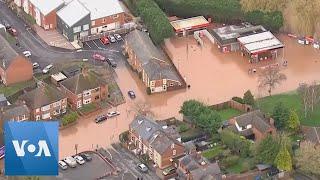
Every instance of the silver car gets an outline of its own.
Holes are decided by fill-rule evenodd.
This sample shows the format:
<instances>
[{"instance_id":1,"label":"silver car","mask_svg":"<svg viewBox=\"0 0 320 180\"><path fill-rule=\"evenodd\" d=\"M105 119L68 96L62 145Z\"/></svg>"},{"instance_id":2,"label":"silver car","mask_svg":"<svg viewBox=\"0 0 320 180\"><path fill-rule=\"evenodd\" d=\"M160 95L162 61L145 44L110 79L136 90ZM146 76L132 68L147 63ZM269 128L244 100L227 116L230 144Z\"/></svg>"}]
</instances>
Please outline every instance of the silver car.
<instances>
[{"instance_id":1,"label":"silver car","mask_svg":"<svg viewBox=\"0 0 320 180\"><path fill-rule=\"evenodd\" d=\"M58 160L58 164L59 166L62 170L66 170L67 169L67 165L64 161L60 160L59 162Z\"/></svg>"},{"instance_id":2,"label":"silver car","mask_svg":"<svg viewBox=\"0 0 320 180\"><path fill-rule=\"evenodd\" d=\"M72 157L70 156L67 157L62 160L69 166L73 168L75 168L77 164L76 160Z\"/></svg>"}]
</instances>

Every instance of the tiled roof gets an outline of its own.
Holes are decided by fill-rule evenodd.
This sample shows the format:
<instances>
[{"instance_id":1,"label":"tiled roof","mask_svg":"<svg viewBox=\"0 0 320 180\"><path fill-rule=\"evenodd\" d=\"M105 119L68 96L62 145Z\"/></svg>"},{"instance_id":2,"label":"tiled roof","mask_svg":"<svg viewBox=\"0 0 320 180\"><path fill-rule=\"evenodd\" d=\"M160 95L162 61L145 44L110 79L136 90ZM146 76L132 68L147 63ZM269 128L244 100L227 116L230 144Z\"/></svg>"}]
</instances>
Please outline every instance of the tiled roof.
<instances>
[{"instance_id":1,"label":"tiled roof","mask_svg":"<svg viewBox=\"0 0 320 180\"><path fill-rule=\"evenodd\" d=\"M133 50L137 57L141 62L143 68L150 79L150 80L169 79L177 81L181 81L177 73L169 62L169 61L165 54L161 51L155 46L146 32L144 32L137 30L133 30L135 31L130 32L125 38L129 45Z\"/></svg>"},{"instance_id":2,"label":"tiled roof","mask_svg":"<svg viewBox=\"0 0 320 180\"><path fill-rule=\"evenodd\" d=\"M1 120L11 120L16 117L18 116L29 115L30 113L30 112L27 106L25 105L12 105L8 106L4 107L4 108L1 112Z\"/></svg>"},{"instance_id":3,"label":"tiled roof","mask_svg":"<svg viewBox=\"0 0 320 180\"><path fill-rule=\"evenodd\" d=\"M263 133L267 131L271 126L265 116L260 110L256 110L256 111L249 112L236 117L235 118L236 121L239 126L246 126L250 124L253 126L258 130Z\"/></svg>"},{"instance_id":4,"label":"tiled roof","mask_svg":"<svg viewBox=\"0 0 320 180\"><path fill-rule=\"evenodd\" d=\"M95 74L91 72L87 72L86 74L81 73L71 77L70 78L63 81L60 84L75 94L79 94L86 90L88 90L96 88L101 86L107 84L106 82L99 77L95 75Z\"/></svg>"},{"instance_id":5,"label":"tiled roof","mask_svg":"<svg viewBox=\"0 0 320 180\"><path fill-rule=\"evenodd\" d=\"M55 88L43 85L39 87L26 93L20 97L18 98L21 100L25 101L29 108L33 109L40 108L44 106L48 105L54 102L61 100L65 98L65 95L56 89Z\"/></svg>"}]
</instances>

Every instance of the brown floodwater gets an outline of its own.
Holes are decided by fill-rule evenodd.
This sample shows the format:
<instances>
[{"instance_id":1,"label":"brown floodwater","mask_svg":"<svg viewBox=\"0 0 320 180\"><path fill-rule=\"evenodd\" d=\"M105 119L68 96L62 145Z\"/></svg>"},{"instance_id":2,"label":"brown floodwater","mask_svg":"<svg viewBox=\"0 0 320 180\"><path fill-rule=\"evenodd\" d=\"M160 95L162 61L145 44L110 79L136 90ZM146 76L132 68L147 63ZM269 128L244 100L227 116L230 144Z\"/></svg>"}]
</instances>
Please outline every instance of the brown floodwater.
<instances>
[{"instance_id":1,"label":"brown floodwater","mask_svg":"<svg viewBox=\"0 0 320 180\"><path fill-rule=\"evenodd\" d=\"M78 144L78 152L94 148L98 145L104 147L108 146L113 142L117 141L119 133L127 130L129 124L133 118L134 113L132 109L134 102L142 101L151 104L151 108L157 119L165 119L173 116L181 118L178 112L183 102L189 99L196 99L208 104L214 104L228 100L234 96L242 96L245 91L249 89L258 97L266 96L266 91L258 90L257 74L264 66L277 63L284 59L288 61L288 66L282 70L287 76L287 80L275 89L272 93L279 93L296 89L300 82L311 82L320 80L320 51L308 46L299 45L295 40L280 34L279 38L286 46L277 60L255 64L249 64L246 58L242 57L239 52L225 54L221 53L206 39L203 48L199 47L192 37L188 38L175 38L168 40L165 44L174 63L181 73L191 87L191 89L181 90L148 96L142 83L139 79L137 75L123 65L116 69L117 75L117 81L122 91L126 98L127 102L113 109L120 111L121 115L116 118L110 119L100 124L93 123L96 116L80 119L77 125L60 131L60 158L75 153L75 144ZM127 90L135 90L137 97L134 101L127 97ZM257 73L249 75L247 69L252 68L257 69ZM107 113L106 109L101 113Z\"/></svg>"}]
</instances>

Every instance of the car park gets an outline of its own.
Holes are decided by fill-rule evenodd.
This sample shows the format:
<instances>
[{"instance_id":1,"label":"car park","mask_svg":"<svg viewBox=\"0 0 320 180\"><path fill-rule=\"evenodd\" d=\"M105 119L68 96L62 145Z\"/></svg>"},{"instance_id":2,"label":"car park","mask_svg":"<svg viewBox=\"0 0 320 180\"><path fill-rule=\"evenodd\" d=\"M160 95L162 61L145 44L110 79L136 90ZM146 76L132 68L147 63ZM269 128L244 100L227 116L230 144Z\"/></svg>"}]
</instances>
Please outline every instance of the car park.
<instances>
[{"instance_id":1,"label":"car park","mask_svg":"<svg viewBox=\"0 0 320 180\"><path fill-rule=\"evenodd\" d=\"M70 167L75 168L77 163L75 159L73 157L69 156L63 159L63 161Z\"/></svg>"},{"instance_id":2,"label":"car park","mask_svg":"<svg viewBox=\"0 0 320 180\"><path fill-rule=\"evenodd\" d=\"M108 38L104 36L105 37L102 37L100 38L101 42L105 45L109 44L110 42Z\"/></svg>"},{"instance_id":3,"label":"car park","mask_svg":"<svg viewBox=\"0 0 320 180\"><path fill-rule=\"evenodd\" d=\"M129 91L128 92L128 96L132 99L136 98L136 97L135 93L131 90Z\"/></svg>"},{"instance_id":4,"label":"car park","mask_svg":"<svg viewBox=\"0 0 320 180\"><path fill-rule=\"evenodd\" d=\"M101 115L97 117L96 116L95 121L97 123L99 123L107 119L107 116L103 115Z\"/></svg>"},{"instance_id":5,"label":"car park","mask_svg":"<svg viewBox=\"0 0 320 180\"><path fill-rule=\"evenodd\" d=\"M115 63L114 59L110 58L107 58L107 62L111 67L116 68L117 66L116 61Z\"/></svg>"},{"instance_id":6,"label":"car park","mask_svg":"<svg viewBox=\"0 0 320 180\"><path fill-rule=\"evenodd\" d=\"M147 173L148 171L148 167L146 165L141 163L142 164L138 164L137 166L138 170L144 173Z\"/></svg>"},{"instance_id":7,"label":"car park","mask_svg":"<svg viewBox=\"0 0 320 180\"><path fill-rule=\"evenodd\" d=\"M73 159L75 159L77 163L81 165L85 163L85 161L81 156L77 155L73 157L75 158Z\"/></svg>"},{"instance_id":8,"label":"car park","mask_svg":"<svg viewBox=\"0 0 320 180\"><path fill-rule=\"evenodd\" d=\"M176 169L177 168L175 168L171 166L163 170L163 172L162 172L164 176L166 176L174 173Z\"/></svg>"},{"instance_id":9,"label":"car park","mask_svg":"<svg viewBox=\"0 0 320 180\"><path fill-rule=\"evenodd\" d=\"M121 41L122 39L122 37L118 34L114 34L114 36L117 41Z\"/></svg>"},{"instance_id":10,"label":"car park","mask_svg":"<svg viewBox=\"0 0 320 180\"><path fill-rule=\"evenodd\" d=\"M25 57L29 58L31 56L31 52L29 51L24 51L23 53Z\"/></svg>"},{"instance_id":11,"label":"car park","mask_svg":"<svg viewBox=\"0 0 320 180\"><path fill-rule=\"evenodd\" d=\"M110 35L109 34L108 39L109 39L111 43L115 43L116 42L116 38L114 36Z\"/></svg>"},{"instance_id":12,"label":"car park","mask_svg":"<svg viewBox=\"0 0 320 180\"><path fill-rule=\"evenodd\" d=\"M60 160L59 162L58 160L58 164L59 166L62 170L66 170L67 169L67 165L64 161Z\"/></svg>"},{"instance_id":13,"label":"car park","mask_svg":"<svg viewBox=\"0 0 320 180\"><path fill-rule=\"evenodd\" d=\"M53 68L53 65L51 64L47 66L43 69L42 73L43 71L43 74L47 74L50 70L51 69Z\"/></svg>"},{"instance_id":14,"label":"car park","mask_svg":"<svg viewBox=\"0 0 320 180\"><path fill-rule=\"evenodd\" d=\"M95 53L94 55L93 53L93 57L92 55L93 59L101 61L105 61L107 59L105 57L97 53Z\"/></svg>"},{"instance_id":15,"label":"car park","mask_svg":"<svg viewBox=\"0 0 320 180\"><path fill-rule=\"evenodd\" d=\"M89 154L85 153L81 153L80 156L86 161L91 161L92 159L92 158Z\"/></svg>"},{"instance_id":16,"label":"car park","mask_svg":"<svg viewBox=\"0 0 320 180\"><path fill-rule=\"evenodd\" d=\"M116 111L112 111L107 113L107 117L110 118L120 115L120 112Z\"/></svg>"},{"instance_id":17,"label":"car park","mask_svg":"<svg viewBox=\"0 0 320 180\"><path fill-rule=\"evenodd\" d=\"M38 68L40 65L36 62L35 62L32 64L34 69Z\"/></svg>"}]
</instances>

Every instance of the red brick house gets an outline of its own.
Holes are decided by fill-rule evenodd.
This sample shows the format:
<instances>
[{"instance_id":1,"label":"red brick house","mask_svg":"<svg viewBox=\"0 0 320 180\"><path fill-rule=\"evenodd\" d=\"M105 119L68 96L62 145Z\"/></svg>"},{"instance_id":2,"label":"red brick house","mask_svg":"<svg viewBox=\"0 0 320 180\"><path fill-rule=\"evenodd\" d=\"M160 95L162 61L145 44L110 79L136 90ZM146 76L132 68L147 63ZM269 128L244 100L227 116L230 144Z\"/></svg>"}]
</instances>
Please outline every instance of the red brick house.
<instances>
[{"instance_id":1,"label":"red brick house","mask_svg":"<svg viewBox=\"0 0 320 180\"><path fill-rule=\"evenodd\" d=\"M33 75L33 70L32 63L27 59L26 58L19 55L14 51L10 45L5 39L4 37L0 35L0 76L1 80L4 85L9 85L21 82L27 81L32 79Z\"/></svg>"},{"instance_id":2,"label":"red brick house","mask_svg":"<svg viewBox=\"0 0 320 180\"><path fill-rule=\"evenodd\" d=\"M125 22L125 13L120 4L119 0L78 0L90 11L91 25L91 34L95 34L111 30L120 28Z\"/></svg>"},{"instance_id":3,"label":"red brick house","mask_svg":"<svg viewBox=\"0 0 320 180\"><path fill-rule=\"evenodd\" d=\"M73 109L77 109L82 107L84 105L100 101L107 98L108 96L108 83L103 80L102 79L91 72L86 71L88 70L83 70L82 73L76 75L65 80L60 83L62 90L66 95L68 99L68 102Z\"/></svg>"},{"instance_id":4,"label":"red brick house","mask_svg":"<svg viewBox=\"0 0 320 180\"><path fill-rule=\"evenodd\" d=\"M22 3L24 8L23 8L25 12L31 15L35 20L37 24L46 30L55 29L57 24L56 21L56 12L64 6L64 1L62 0L52 0L48 1L40 0L23 0L24 2Z\"/></svg>"},{"instance_id":5,"label":"red brick house","mask_svg":"<svg viewBox=\"0 0 320 180\"><path fill-rule=\"evenodd\" d=\"M259 110L255 110L257 111L252 111L233 118L229 120L229 124L231 124L230 128L235 132L249 139L256 140L254 141L259 141L266 137L266 136L270 134L273 135L276 133L276 129L274 125L274 121L272 118L266 117L266 115Z\"/></svg>"},{"instance_id":6,"label":"red brick house","mask_svg":"<svg viewBox=\"0 0 320 180\"><path fill-rule=\"evenodd\" d=\"M182 88L183 81L175 70L173 65L171 65L168 59L165 54L156 47L151 40L147 33L138 30L134 30L128 34L125 38L125 50L128 55L128 62L137 73L147 88L151 93L162 92Z\"/></svg>"},{"instance_id":7,"label":"red brick house","mask_svg":"<svg viewBox=\"0 0 320 180\"><path fill-rule=\"evenodd\" d=\"M62 114L66 113L67 105L67 97L62 93L56 89L52 87L42 84L40 86L35 89L30 91L19 97L19 101L20 100L24 101L30 110L30 118L36 120L45 120L52 119Z\"/></svg>"},{"instance_id":8,"label":"red brick house","mask_svg":"<svg viewBox=\"0 0 320 180\"><path fill-rule=\"evenodd\" d=\"M161 126L154 121L144 116L137 116L131 123L129 126L129 137L130 141L136 148L136 153L141 154L148 154L149 158L154 161L155 164L161 169L171 166L174 158L179 157L184 154L184 147L182 143L172 137L165 132L165 128Z\"/></svg>"}]
</instances>

